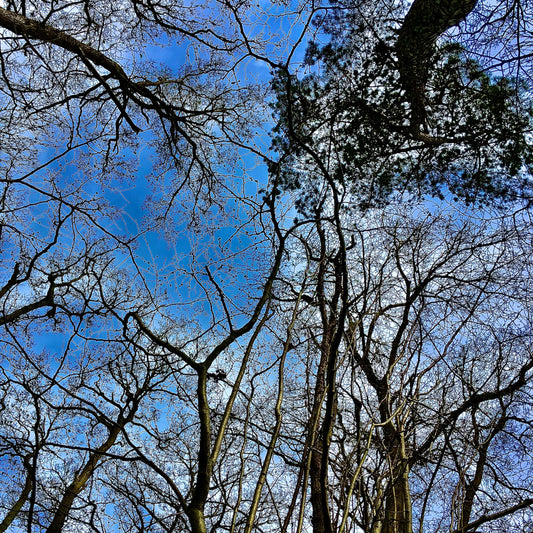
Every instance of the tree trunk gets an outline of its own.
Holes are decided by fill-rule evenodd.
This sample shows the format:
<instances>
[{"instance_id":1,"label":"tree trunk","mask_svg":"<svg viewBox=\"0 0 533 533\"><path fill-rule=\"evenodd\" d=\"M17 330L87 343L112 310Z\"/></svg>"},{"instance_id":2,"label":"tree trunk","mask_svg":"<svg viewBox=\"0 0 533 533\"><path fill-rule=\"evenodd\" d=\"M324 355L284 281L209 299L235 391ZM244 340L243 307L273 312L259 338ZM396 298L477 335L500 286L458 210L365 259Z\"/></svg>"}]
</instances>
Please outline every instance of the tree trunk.
<instances>
[{"instance_id":1,"label":"tree trunk","mask_svg":"<svg viewBox=\"0 0 533 533\"><path fill-rule=\"evenodd\" d=\"M410 493L408 479L409 469L406 461L401 461L393 471L393 477L386 500L385 517L382 530L382 533L412 533L412 510Z\"/></svg>"},{"instance_id":2,"label":"tree trunk","mask_svg":"<svg viewBox=\"0 0 533 533\"><path fill-rule=\"evenodd\" d=\"M411 129L416 136L420 133L420 127L424 125L426 117L425 100L425 90L431 58L435 51L437 38L448 29L462 22L476 5L477 0L415 0L406 16L400 29L396 49L398 57L398 67L401 82L411 106Z\"/></svg>"},{"instance_id":3,"label":"tree trunk","mask_svg":"<svg viewBox=\"0 0 533 533\"><path fill-rule=\"evenodd\" d=\"M192 533L208 533L206 528L204 512L203 508L190 508L187 510L187 514L191 528Z\"/></svg>"},{"instance_id":4,"label":"tree trunk","mask_svg":"<svg viewBox=\"0 0 533 533\"><path fill-rule=\"evenodd\" d=\"M389 459L391 466L391 478L385 502L385 518L382 531L384 533L412 533L413 529L413 523L411 501L411 494L409 488L409 464L405 448L405 438L402 430L396 430L392 436L394 444L389 453Z\"/></svg>"},{"instance_id":5,"label":"tree trunk","mask_svg":"<svg viewBox=\"0 0 533 533\"><path fill-rule=\"evenodd\" d=\"M322 489L324 484L321 478L322 466L323 443L322 438L322 424L319 429L312 438L310 468L310 476L311 480L310 485L311 491L312 521L313 533L327 533L327 526L330 522L329 517L329 510L323 506ZM323 349L318 369L314 394L314 402L311 420L320 419L325 392L325 376L327 364L327 350Z\"/></svg>"},{"instance_id":6,"label":"tree trunk","mask_svg":"<svg viewBox=\"0 0 533 533\"><path fill-rule=\"evenodd\" d=\"M132 411L126 420L120 417L118 421L113 425L109 431L109 435L103 444L90 454L89 459L81 470L76 475L74 479L65 492L51 522L45 533L61 533L75 498L80 494L93 474L104 455L113 445L125 424L133 418L134 411Z\"/></svg>"},{"instance_id":7,"label":"tree trunk","mask_svg":"<svg viewBox=\"0 0 533 533\"><path fill-rule=\"evenodd\" d=\"M390 446L387 454L390 467L390 479L385 498L385 515L381 529L382 533L412 533L412 509L409 482L409 461L407 456L404 433L402 427L398 428L389 420L384 427L385 442Z\"/></svg>"},{"instance_id":8,"label":"tree trunk","mask_svg":"<svg viewBox=\"0 0 533 533\"><path fill-rule=\"evenodd\" d=\"M206 528L204 510L209 492L213 466L211 454L211 428L210 411L207 394L207 366L202 366L197 369L198 373L197 395L198 409L200 424L200 429L198 455L198 471L196 477L196 483L192 493L191 502L186 511L191 528L192 533L206 533Z\"/></svg>"},{"instance_id":9,"label":"tree trunk","mask_svg":"<svg viewBox=\"0 0 533 533\"><path fill-rule=\"evenodd\" d=\"M32 482L32 473L28 470L26 477L24 486L19 497L0 524L0 533L5 532L9 527L17 516L27 500L31 492L33 483Z\"/></svg>"}]
</instances>

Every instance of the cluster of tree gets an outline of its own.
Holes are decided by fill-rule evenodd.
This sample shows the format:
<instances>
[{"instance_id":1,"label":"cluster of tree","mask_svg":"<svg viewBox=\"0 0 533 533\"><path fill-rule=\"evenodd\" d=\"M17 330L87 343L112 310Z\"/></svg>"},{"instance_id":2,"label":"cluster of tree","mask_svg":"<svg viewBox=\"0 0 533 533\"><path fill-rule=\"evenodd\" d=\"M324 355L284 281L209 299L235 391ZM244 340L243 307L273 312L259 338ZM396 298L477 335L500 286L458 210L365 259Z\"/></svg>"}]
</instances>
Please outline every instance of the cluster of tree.
<instances>
[{"instance_id":1,"label":"cluster of tree","mask_svg":"<svg viewBox=\"0 0 533 533\"><path fill-rule=\"evenodd\" d=\"M0 237L0 532L253 532L374 533L526 531L533 526L533 365L531 168L531 7L525 0L409 2L356 0L325 5L309 2L260 5L230 1L186 5L170 0L137 2L9 0L0 10L1 118Z\"/></svg>"}]
</instances>

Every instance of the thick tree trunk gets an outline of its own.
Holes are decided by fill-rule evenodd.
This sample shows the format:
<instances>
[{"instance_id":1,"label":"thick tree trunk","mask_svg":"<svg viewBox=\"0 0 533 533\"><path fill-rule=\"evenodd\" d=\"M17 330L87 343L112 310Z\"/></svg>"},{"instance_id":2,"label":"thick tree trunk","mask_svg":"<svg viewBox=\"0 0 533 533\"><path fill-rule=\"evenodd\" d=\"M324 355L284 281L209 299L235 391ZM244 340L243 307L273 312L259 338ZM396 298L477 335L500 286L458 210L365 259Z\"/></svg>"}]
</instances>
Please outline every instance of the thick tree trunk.
<instances>
[{"instance_id":1,"label":"thick tree trunk","mask_svg":"<svg viewBox=\"0 0 533 533\"><path fill-rule=\"evenodd\" d=\"M398 68L402 85L405 90L411 106L411 128L414 135L418 136L426 118L425 97L425 91L431 58L435 51L437 38L447 30L463 21L476 6L477 0L415 0L406 16L400 29L396 48L398 59Z\"/></svg>"},{"instance_id":2,"label":"thick tree trunk","mask_svg":"<svg viewBox=\"0 0 533 533\"><path fill-rule=\"evenodd\" d=\"M191 528L192 533L207 533L203 508L192 508L194 509L189 508L187 511L187 514Z\"/></svg>"},{"instance_id":3,"label":"thick tree trunk","mask_svg":"<svg viewBox=\"0 0 533 533\"><path fill-rule=\"evenodd\" d=\"M409 482L409 459L406 448L404 429L400 421L395 424L393 420L392 409L389 399L389 385L378 388L380 399L380 414L383 425L383 434L389 468L390 479L384 497L385 509L384 518L382 522L381 533L412 533L412 509Z\"/></svg>"},{"instance_id":4,"label":"thick tree trunk","mask_svg":"<svg viewBox=\"0 0 533 533\"><path fill-rule=\"evenodd\" d=\"M409 473L408 461L404 453L396 454L396 464L392 472L392 477L385 503L385 518L383 524L382 533L412 533L412 509L408 477Z\"/></svg>"}]
</instances>

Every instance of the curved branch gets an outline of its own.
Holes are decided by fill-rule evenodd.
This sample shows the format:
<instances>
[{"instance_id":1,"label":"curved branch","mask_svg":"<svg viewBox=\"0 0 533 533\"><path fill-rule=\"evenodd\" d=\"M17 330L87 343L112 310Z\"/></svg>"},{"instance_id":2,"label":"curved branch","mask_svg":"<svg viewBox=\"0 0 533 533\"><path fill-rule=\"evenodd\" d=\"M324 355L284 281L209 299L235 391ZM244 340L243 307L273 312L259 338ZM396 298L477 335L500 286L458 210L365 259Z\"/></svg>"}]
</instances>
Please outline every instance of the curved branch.
<instances>
[{"instance_id":1,"label":"curved branch","mask_svg":"<svg viewBox=\"0 0 533 533\"><path fill-rule=\"evenodd\" d=\"M533 498L528 498L513 506L508 508L491 514L485 515L471 523L459 529L454 530L453 533L466 533L470 531L474 530L484 524L504 517L513 514L518 511L524 509L533 505Z\"/></svg>"},{"instance_id":2,"label":"curved branch","mask_svg":"<svg viewBox=\"0 0 533 533\"><path fill-rule=\"evenodd\" d=\"M35 39L51 43L66 50L86 58L96 65L102 67L112 74L117 79L131 84L131 82L121 66L101 52L58 29L30 18L10 11L0 6L0 26L8 30L17 35L31 39Z\"/></svg>"},{"instance_id":3,"label":"curved branch","mask_svg":"<svg viewBox=\"0 0 533 533\"><path fill-rule=\"evenodd\" d=\"M143 109L155 110L162 119L168 120L171 124L171 132L181 134L195 151L195 143L178 123L183 121L177 112L177 108L162 99L152 92L149 87L158 86L158 82L144 80L140 81L133 81L126 73L121 65L100 51L63 31L50 25L0 7L0 27L5 29L23 38L37 40L56 46L74 54L82 61L89 71L107 91L116 107L135 133L139 133L141 130L128 115L126 109L126 104L120 102L114 88L110 87L106 80L111 78L117 81L123 94L134 102ZM96 67L104 68L109 74L105 76L100 75Z\"/></svg>"}]
</instances>

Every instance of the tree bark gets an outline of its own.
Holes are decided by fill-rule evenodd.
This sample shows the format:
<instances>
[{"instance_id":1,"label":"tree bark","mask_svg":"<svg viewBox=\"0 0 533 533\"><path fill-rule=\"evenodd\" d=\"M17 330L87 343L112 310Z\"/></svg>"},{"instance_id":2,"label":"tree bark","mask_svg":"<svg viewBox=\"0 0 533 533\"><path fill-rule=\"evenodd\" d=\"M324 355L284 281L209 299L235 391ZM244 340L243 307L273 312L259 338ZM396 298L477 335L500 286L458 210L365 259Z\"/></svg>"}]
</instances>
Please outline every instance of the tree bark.
<instances>
[{"instance_id":1,"label":"tree bark","mask_svg":"<svg viewBox=\"0 0 533 533\"><path fill-rule=\"evenodd\" d=\"M464 20L477 4L477 0L415 0L406 16L400 29L396 49L401 83L405 91L411 107L411 130L415 137L423 136L421 129L426 120L425 91L431 59L435 51L437 38L450 28Z\"/></svg>"},{"instance_id":2,"label":"tree bark","mask_svg":"<svg viewBox=\"0 0 533 533\"><path fill-rule=\"evenodd\" d=\"M313 533L325 533L327 525L330 522L329 517L328 508L323 509L322 491L323 483L321 479L323 447L321 435L322 431L317 431L312 439L310 466L310 483L311 493L310 497L312 509L312 521ZM314 393L314 402L311 420L320 419L325 393L325 377L328 360L328 354L327 350L322 349L321 358L319 364Z\"/></svg>"},{"instance_id":3,"label":"tree bark","mask_svg":"<svg viewBox=\"0 0 533 533\"><path fill-rule=\"evenodd\" d=\"M23 488L19 497L0 524L0 533L2 533L6 531L15 519L26 502L31 492L33 484L32 481L32 473L29 471L27 471L25 482Z\"/></svg>"},{"instance_id":4,"label":"tree bark","mask_svg":"<svg viewBox=\"0 0 533 533\"><path fill-rule=\"evenodd\" d=\"M51 522L45 533L61 533L72 507L74 501L83 490L107 451L112 447L123 428L125 424L131 421L134 417L135 409L132 409L127 418L120 416L116 423L111 426L106 440L95 450L91 452L88 460L80 471L76 475L74 479L67 488L64 494Z\"/></svg>"},{"instance_id":5,"label":"tree bark","mask_svg":"<svg viewBox=\"0 0 533 533\"><path fill-rule=\"evenodd\" d=\"M15 34L21 36L31 39L35 39L52 43L75 54L82 55L91 61L96 65L103 67L115 77L126 82L130 81L120 65L89 45L85 44L64 32L51 26L0 7L0 25Z\"/></svg>"},{"instance_id":6,"label":"tree bark","mask_svg":"<svg viewBox=\"0 0 533 533\"><path fill-rule=\"evenodd\" d=\"M412 509L409 482L409 466L405 446L405 440L402 431L396 431L393 437L394 443L389 455L390 461L392 463L390 484L388 488L385 504L385 518L383 524L382 533L412 533Z\"/></svg>"},{"instance_id":7,"label":"tree bark","mask_svg":"<svg viewBox=\"0 0 533 533\"><path fill-rule=\"evenodd\" d=\"M196 484L193 490L192 495L191 502L187 508L186 513L189 519L192 533L206 533L205 515L204 511L209 491L213 467L210 448L211 442L211 427L210 412L207 395L207 366L201 366L198 370L198 381L197 390L198 408L200 423L199 450L198 451L198 471L196 477Z\"/></svg>"}]
</instances>

